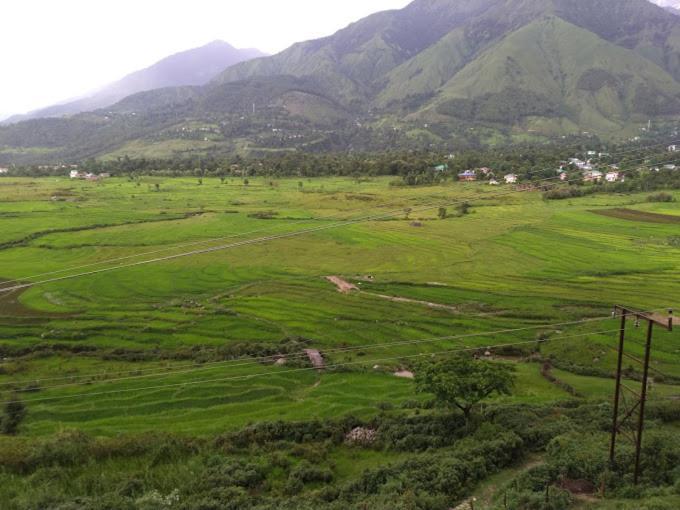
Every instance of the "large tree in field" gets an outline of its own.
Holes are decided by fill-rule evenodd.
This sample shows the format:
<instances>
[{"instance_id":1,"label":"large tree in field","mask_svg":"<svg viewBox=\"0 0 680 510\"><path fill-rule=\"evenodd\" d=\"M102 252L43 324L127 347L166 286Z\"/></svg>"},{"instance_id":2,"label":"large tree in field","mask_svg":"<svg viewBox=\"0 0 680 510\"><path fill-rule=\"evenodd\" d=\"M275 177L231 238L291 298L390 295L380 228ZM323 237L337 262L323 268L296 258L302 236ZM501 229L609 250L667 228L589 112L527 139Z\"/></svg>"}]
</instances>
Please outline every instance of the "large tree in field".
<instances>
[{"instance_id":1,"label":"large tree in field","mask_svg":"<svg viewBox=\"0 0 680 510\"><path fill-rule=\"evenodd\" d=\"M461 356L449 358L435 363L426 364L417 372L416 379L418 392L434 394L438 401L448 406L461 409L467 422L475 405L494 394L509 394L514 383L514 367L503 363L475 360L470 357Z\"/></svg>"}]
</instances>

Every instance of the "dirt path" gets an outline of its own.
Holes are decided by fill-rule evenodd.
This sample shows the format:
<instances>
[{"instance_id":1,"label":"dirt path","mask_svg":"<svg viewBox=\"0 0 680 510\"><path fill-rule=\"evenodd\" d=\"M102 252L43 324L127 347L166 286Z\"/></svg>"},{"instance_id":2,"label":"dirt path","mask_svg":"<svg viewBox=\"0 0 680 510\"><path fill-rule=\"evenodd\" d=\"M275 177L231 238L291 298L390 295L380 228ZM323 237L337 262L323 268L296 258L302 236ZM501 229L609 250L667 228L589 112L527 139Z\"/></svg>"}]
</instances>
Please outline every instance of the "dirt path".
<instances>
[{"instance_id":1,"label":"dirt path","mask_svg":"<svg viewBox=\"0 0 680 510\"><path fill-rule=\"evenodd\" d=\"M426 307L437 310L442 310L458 314L462 313L462 310L456 306L439 303L420 300L397 296L393 296L363 291L355 285L337 276L327 276L325 279L334 284L339 292L344 294L348 294L354 291L361 292L366 295L389 301L396 303L412 304ZM491 312L483 315L497 315L504 312L499 311L497 312Z\"/></svg>"},{"instance_id":2,"label":"dirt path","mask_svg":"<svg viewBox=\"0 0 680 510\"><path fill-rule=\"evenodd\" d=\"M539 456L530 456L526 462L519 466L504 470L492 476L479 486L470 499L477 498L474 506L475 510L487 510L493 508L494 500L500 489L521 474L526 472L533 468L543 464L543 458Z\"/></svg>"},{"instance_id":3,"label":"dirt path","mask_svg":"<svg viewBox=\"0 0 680 510\"><path fill-rule=\"evenodd\" d=\"M402 297L391 296L385 295L366 292L366 294L383 299L398 303L418 304L419 305L426 306L433 309L437 309L444 310L456 313L460 312L459 308L454 306L431 302Z\"/></svg>"},{"instance_id":4,"label":"dirt path","mask_svg":"<svg viewBox=\"0 0 680 510\"><path fill-rule=\"evenodd\" d=\"M337 276L327 276L325 279L332 283L337 287L338 292L345 294L347 294L353 291L359 291L359 288L353 284Z\"/></svg>"},{"instance_id":5,"label":"dirt path","mask_svg":"<svg viewBox=\"0 0 680 510\"><path fill-rule=\"evenodd\" d=\"M320 370L324 369L325 365L324 360L322 356L318 350L312 349L306 349L305 352L313 366L317 369Z\"/></svg>"}]
</instances>

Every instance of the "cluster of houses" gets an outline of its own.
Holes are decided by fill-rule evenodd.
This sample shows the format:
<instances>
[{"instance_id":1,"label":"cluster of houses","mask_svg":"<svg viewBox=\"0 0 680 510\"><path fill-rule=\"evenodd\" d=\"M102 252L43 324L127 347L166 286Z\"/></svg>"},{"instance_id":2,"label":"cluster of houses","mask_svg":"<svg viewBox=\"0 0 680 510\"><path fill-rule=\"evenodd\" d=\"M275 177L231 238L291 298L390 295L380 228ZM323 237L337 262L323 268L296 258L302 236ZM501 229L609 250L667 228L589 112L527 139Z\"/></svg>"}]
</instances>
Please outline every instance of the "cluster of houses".
<instances>
[{"instance_id":1,"label":"cluster of houses","mask_svg":"<svg viewBox=\"0 0 680 510\"><path fill-rule=\"evenodd\" d=\"M71 170L70 175L69 175L71 179L76 179L92 181L96 181L111 177L110 174L106 173L97 174L86 172L82 172L78 170Z\"/></svg>"},{"instance_id":2,"label":"cluster of houses","mask_svg":"<svg viewBox=\"0 0 680 510\"><path fill-rule=\"evenodd\" d=\"M8 174L9 170L8 168L0 167L0 175Z\"/></svg>"},{"instance_id":3,"label":"cluster of houses","mask_svg":"<svg viewBox=\"0 0 680 510\"><path fill-rule=\"evenodd\" d=\"M568 180L567 168L570 166L574 167L582 172L584 182L602 182L603 180L610 183L618 182L619 181L624 182L625 178L617 165L609 165L606 172L596 168L591 159L584 161L578 158L570 158L567 162L563 162L558 171L561 180L564 181ZM587 155L593 157L598 157L600 158L609 156L608 153L588 151Z\"/></svg>"},{"instance_id":4,"label":"cluster of houses","mask_svg":"<svg viewBox=\"0 0 680 510\"><path fill-rule=\"evenodd\" d=\"M487 178L489 185L499 185L500 183L495 177L493 170L487 167L483 167L475 170L467 170L459 174L458 175L458 180L462 182L473 182L478 180L481 178ZM519 180L519 176L513 173L504 176L504 180L506 184L516 184Z\"/></svg>"}]
</instances>

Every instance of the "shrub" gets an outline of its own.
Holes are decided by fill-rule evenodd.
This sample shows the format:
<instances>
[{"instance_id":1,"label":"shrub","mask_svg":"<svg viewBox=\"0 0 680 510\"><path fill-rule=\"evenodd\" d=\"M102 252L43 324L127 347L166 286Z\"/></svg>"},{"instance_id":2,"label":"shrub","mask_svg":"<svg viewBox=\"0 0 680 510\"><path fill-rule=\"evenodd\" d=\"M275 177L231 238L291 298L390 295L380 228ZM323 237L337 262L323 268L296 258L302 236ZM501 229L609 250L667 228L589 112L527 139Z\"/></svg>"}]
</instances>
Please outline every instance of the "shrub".
<instances>
[{"instance_id":1,"label":"shrub","mask_svg":"<svg viewBox=\"0 0 680 510\"><path fill-rule=\"evenodd\" d=\"M217 455L207 458L206 463L207 469L203 476L202 485L209 488L240 487L246 489L253 489L259 486L265 479L265 471L260 465L240 460L230 460Z\"/></svg>"},{"instance_id":2,"label":"shrub","mask_svg":"<svg viewBox=\"0 0 680 510\"><path fill-rule=\"evenodd\" d=\"M333 475L331 471L327 469L312 465L309 461L302 461L292 470L289 476L289 480L293 479L298 480L303 484L318 482L325 483L330 483L333 479Z\"/></svg>"},{"instance_id":3,"label":"shrub","mask_svg":"<svg viewBox=\"0 0 680 510\"><path fill-rule=\"evenodd\" d=\"M675 200L673 196L673 195L663 192L654 195L650 195L647 199L648 202L654 202L665 203L674 202Z\"/></svg>"},{"instance_id":4,"label":"shrub","mask_svg":"<svg viewBox=\"0 0 680 510\"><path fill-rule=\"evenodd\" d=\"M15 395L5 406L4 413L0 422L0 427L3 434L14 435L18 433L19 426L26 416L27 412L25 404Z\"/></svg>"},{"instance_id":5,"label":"shrub","mask_svg":"<svg viewBox=\"0 0 680 510\"><path fill-rule=\"evenodd\" d=\"M546 200L561 200L580 197L584 196L588 194L589 190L585 190L581 188L573 187L565 187L548 191L543 194L543 198Z\"/></svg>"}]
</instances>

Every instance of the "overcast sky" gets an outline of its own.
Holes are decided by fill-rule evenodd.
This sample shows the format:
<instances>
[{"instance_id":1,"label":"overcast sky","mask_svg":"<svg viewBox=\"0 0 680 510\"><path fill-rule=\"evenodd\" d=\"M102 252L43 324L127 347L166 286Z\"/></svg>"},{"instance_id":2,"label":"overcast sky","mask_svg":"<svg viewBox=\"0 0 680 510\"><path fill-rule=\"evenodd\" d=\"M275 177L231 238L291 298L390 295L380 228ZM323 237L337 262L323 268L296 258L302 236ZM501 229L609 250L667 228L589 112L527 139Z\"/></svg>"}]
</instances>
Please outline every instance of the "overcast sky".
<instances>
[{"instance_id":1,"label":"overcast sky","mask_svg":"<svg viewBox=\"0 0 680 510\"><path fill-rule=\"evenodd\" d=\"M120 0L110 1L88 0L2 0L0 12L0 118L16 113L22 113L82 95L171 54L221 39L237 47L255 47L268 53L277 53L295 42L327 35L373 12L406 6L410 0Z\"/></svg>"},{"instance_id":2,"label":"overcast sky","mask_svg":"<svg viewBox=\"0 0 680 510\"><path fill-rule=\"evenodd\" d=\"M238 47L255 47L268 53L277 53L295 42L327 35L373 12L406 6L409 0L64 0L0 0L0 119L15 113L22 113L84 95L131 72L148 66L168 55L220 39ZM654 0L659 4L680 6L680 0Z\"/></svg>"}]
</instances>

